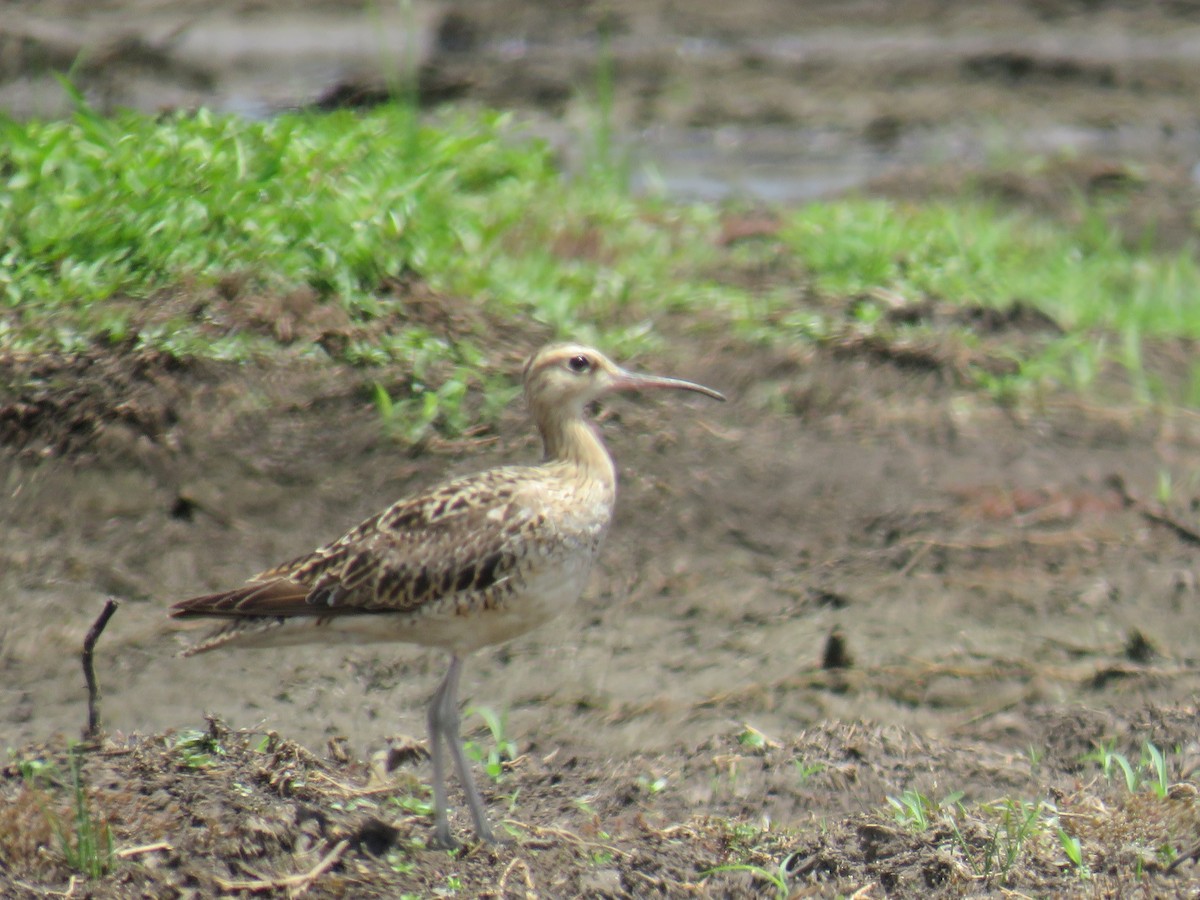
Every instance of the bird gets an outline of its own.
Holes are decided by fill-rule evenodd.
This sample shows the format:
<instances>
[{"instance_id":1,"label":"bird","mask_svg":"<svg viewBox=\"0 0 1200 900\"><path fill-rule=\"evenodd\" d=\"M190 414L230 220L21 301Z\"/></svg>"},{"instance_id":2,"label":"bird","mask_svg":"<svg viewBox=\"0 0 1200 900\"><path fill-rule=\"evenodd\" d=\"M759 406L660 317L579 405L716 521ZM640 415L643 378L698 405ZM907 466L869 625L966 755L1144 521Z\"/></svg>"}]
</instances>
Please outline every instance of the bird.
<instances>
[{"instance_id":1,"label":"bird","mask_svg":"<svg viewBox=\"0 0 1200 900\"><path fill-rule=\"evenodd\" d=\"M527 360L523 372L525 401L542 440L543 456L539 464L502 466L459 477L399 501L319 549L251 577L244 586L177 602L168 609L174 619L221 619L217 628L182 652L185 657L229 646L250 648L309 644L400 642L439 648L449 653L449 666L427 709L435 820L432 847L459 849L450 828L444 750L450 752L479 841L497 843L462 747L457 696L465 658L470 652L507 641L536 627L572 606L581 595L613 515L618 482L615 465L588 411L593 402L615 393L662 389L694 392L723 402L722 393L688 380L628 371L594 348L570 342L545 345Z\"/></svg>"}]
</instances>

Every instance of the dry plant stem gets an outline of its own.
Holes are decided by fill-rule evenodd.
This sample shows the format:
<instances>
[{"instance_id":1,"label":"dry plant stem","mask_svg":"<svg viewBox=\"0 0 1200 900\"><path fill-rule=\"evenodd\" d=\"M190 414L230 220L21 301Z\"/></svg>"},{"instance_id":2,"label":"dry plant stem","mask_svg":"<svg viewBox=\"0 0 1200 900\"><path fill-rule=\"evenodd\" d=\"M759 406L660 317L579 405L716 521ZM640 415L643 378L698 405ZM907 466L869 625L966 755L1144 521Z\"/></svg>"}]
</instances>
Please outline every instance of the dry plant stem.
<instances>
[{"instance_id":1,"label":"dry plant stem","mask_svg":"<svg viewBox=\"0 0 1200 900\"><path fill-rule=\"evenodd\" d=\"M566 842L582 848L597 849L611 853L616 857L628 857L626 853L616 846L587 840L567 830L558 828L540 826L511 819L506 819L507 823L523 829L535 837L542 837L549 836L558 838ZM526 842L525 846L529 846Z\"/></svg>"},{"instance_id":2,"label":"dry plant stem","mask_svg":"<svg viewBox=\"0 0 1200 900\"><path fill-rule=\"evenodd\" d=\"M109 598L101 612L85 636L81 657L88 694L88 716L87 725L84 731L84 739L94 738L100 730L99 688L94 669L94 649L98 640L118 606L117 601Z\"/></svg>"},{"instance_id":3,"label":"dry plant stem","mask_svg":"<svg viewBox=\"0 0 1200 900\"><path fill-rule=\"evenodd\" d=\"M28 891L30 895L37 895L49 897L60 897L69 898L74 896L74 888L77 882L77 875L71 875L68 881L68 888L64 891L52 890L30 883L14 879L13 884L24 890Z\"/></svg>"},{"instance_id":4,"label":"dry plant stem","mask_svg":"<svg viewBox=\"0 0 1200 900\"><path fill-rule=\"evenodd\" d=\"M314 881L336 864L349 846L349 841L342 840L308 872L296 875L251 880L233 881L217 878L216 881L224 892L244 891L253 893L286 889L290 896L296 896L305 892Z\"/></svg>"},{"instance_id":5,"label":"dry plant stem","mask_svg":"<svg viewBox=\"0 0 1200 900\"><path fill-rule=\"evenodd\" d=\"M528 863L520 857L515 857L504 870L497 884L497 896L502 898L507 896L508 880L514 869L519 867L522 872L525 889L524 897L528 900L537 900L537 892Z\"/></svg>"},{"instance_id":6,"label":"dry plant stem","mask_svg":"<svg viewBox=\"0 0 1200 900\"><path fill-rule=\"evenodd\" d=\"M116 856L121 859L128 859L136 856L154 852L163 851L171 852L174 849L172 845L165 841L159 841L157 842L125 848L116 852Z\"/></svg>"}]
</instances>

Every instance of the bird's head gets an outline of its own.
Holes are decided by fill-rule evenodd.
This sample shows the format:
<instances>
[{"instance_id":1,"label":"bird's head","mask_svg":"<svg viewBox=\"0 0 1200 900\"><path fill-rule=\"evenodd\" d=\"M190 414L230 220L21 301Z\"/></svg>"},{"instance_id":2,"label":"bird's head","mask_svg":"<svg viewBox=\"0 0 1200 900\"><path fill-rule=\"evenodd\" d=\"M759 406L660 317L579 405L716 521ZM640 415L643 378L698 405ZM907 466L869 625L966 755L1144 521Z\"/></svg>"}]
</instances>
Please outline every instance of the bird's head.
<instances>
[{"instance_id":1,"label":"bird's head","mask_svg":"<svg viewBox=\"0 0 1200 900\"><path fill-rule=\"evenodd\" d=\"M725 400L724 396L713 389L681 379L631 372L614 363L598 350L577 343L559 343L543 347L527 361L524 371L525 396L530 407L539 418L547 414L565 416L580 415L587 404L613 392L664 388L697 392L718 400Z\"/></svg>"}]
</instances>

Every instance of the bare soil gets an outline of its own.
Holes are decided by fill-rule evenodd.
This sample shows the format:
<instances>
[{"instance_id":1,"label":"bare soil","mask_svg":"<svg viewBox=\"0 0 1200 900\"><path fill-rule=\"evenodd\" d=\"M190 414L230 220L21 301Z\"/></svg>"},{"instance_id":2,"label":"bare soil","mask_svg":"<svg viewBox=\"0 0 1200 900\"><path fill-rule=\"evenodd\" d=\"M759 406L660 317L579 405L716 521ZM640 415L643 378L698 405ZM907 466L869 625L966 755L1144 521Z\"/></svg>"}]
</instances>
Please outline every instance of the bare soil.
<instances>
[{"instance_id":1,"label":"bare soil","mask_svg":"<svg viewBox=\"0 0 1200 900\"><path fill-rule=\"evenodd\" d=\"M766 872L783 876L793 897L1193 896L1200 886L1192 859L1200 840L1195 781L1200 660L1195 469L1200 423L1194 414L1053 395L1015 409L998 406L965 383L961 347L847 343L764 352L737 343L708 321L667 321L668 352L639 366L695 379L729 392L726 406L621 399L599 416L623 480L617 523L581 606L540 631L471 659L463 685L467 706L501 711L516 751L499 782L481 778L494 817L507 823L517 842L453 855L419 849L431 822L388 799L422 793L428 772L408 735L424 736L424 705L446 665L440 655L413 647L242 652L183 660L164 608L172 600L228 585L339 534L392 499L451 474L537 456L536 440L518 407L492 432L403 452L383 435L364 372L299 357L256 368L185 364L119 349L72 359L0 359L0 732L13 760L0 774L0 892L7 896L206 896L221 892L342 896L769 896ZM110 826L121 861L104 879L73 883L50 824L71 818L67 744L86 722L79 643L108 596L122 603L96 650L106 732L82 758L91 811ZM1143 170L1103 161L991 182L999 198L1068 215L1070 191L1111 186L1113 171L1143 203L1131 204L1133 226L1170 216L1169 243L1180 246L1193 226L1194 197L1176 159ZM1066 3L912 6L917 23L985 8L1032 24L1127 27L1147 6ZM1066 832L1080 839L1088 878L1071 866L1054 831L1038 834L1000 871L1002 817L979 814L980 804L1009 799L1054 803ZM1147 740L1169 752L1172 789L1163 797L1104 780L1082 757L1107 740L1135 762ZM972 816L916 830L894 820L886 798L912 789L936 801L959 791ZM1036 341L1055 325L1018 305L1010 316L976 315L977 354L986 358L991 340ZM512 370L547 335L515 322L488 348L495 366ZM470 302L421 295L431 326L453 337ZM1186 380L1195 347L1166 346L1153 362L1157 377ZM925 172L878 186L889 193L956 190L954 177ZM174 744L197 729L211 737L208 759L191 758ZM25 778L31 759L54 760L57 780L40 786ZM1150 5L1158 16L1190 28L1191 4ZM937 322L963 313L927 305L906 312ZM760 272L763 286L793 274L783 261ZM470 718L471 740L491 744L480 717ZM736 27L714 4L710 28ZM1166 506L1154 499L1168 475L1173 490Z\"/></svg>"},{"instance_id":2,"label":"bare soil","mask_svg":"<svg viewBox=\"0 0 1200 900\"><path fill-rule=\"evenodd\" d=\"M1165 875L1159 845L1186 852L1200 836L1186 791L1153 812L1161 834L1133 840L1145 819L1125 811L1131 797L1079 759L1107 739L1135 760L1145 740L1172 751L1172 778L1190 785L1199 653L1192 513L1150 503L1161 471L1188 486L1200 431L1195 418L1053 400L1037 411L1007 412L959 385L950 367L914 368L859 345L758 354L692 327L652 366L723 387L735 400L724 408L629 401L601 414L623 481L619 520L582 607L541 631L470 660L466 703L504 712L518 755L486 793L495 815L512 823L519 844L455 858L413 848L429 821L384 803L428 775L416 757L390 778L379 774L380 752L423 734L423 709L445 660L419 648L242 652L184 661L163 611L167 601L228 584L339 533L380 505L446 473L537 455L521 410L513 409L497 433L407 456L383 438L360 373L299 364L254 370L189 369L134 357L13 365L9 380L31 398L60 378L74 387L7 432L4 533L3 732L17 759L52 758L66 774L65 743L86 721L78 646L107 595L123 603L96 650L108 734L83 761L93 806L111 825L119 850L155 844L88 888L97 896L185 893L306 873L334 850L337 860L307 888L316 896L436 892L457 876L466 896L534 892L542 896L759 895L768 887L745 872L702 876L731 861L789 868L794 886L822 897L876 885L867 896L957 896L1007 887L1029 893L1179 892L1194 888L1188 865ZM1076 806L1094 879L1082 882L1053 842L1027 852L1005 879L980 880L990 823L974 822L972 861L943 825L918 835L892 822L885 799L908 789L938 800L960 790L967 805L1013 797ZM0 837L23 835L25 852L4 848L5 890L65 889L68 877L46 824L43 793L64 805L70 791L31 788L13 761L1 782ZM223 753L192 767L170 746L189 730L213 728ZM496 348L497 364L512 366L534 343ZM763 413L764 395L778 396L791 412ZM766 737L759 747L738 742L748 725ZM472 719L472 739L490 745L482 720Z\"/></svg>"}]
</instances>

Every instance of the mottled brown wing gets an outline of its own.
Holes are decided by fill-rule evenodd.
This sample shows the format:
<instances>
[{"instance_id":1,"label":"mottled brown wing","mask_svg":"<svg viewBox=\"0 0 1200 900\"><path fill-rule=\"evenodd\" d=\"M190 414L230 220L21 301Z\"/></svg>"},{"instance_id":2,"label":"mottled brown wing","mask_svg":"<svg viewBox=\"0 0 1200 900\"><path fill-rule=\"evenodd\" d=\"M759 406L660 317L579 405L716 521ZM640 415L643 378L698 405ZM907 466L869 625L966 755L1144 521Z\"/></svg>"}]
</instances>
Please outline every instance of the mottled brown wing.
<instances>
[{"instance_id":1,"label":"mottled brown wing","mask_svg":"<svg viewBox=\"0 0 1200 900\"><path fill-rule=\"evenodd\" d=\"M174 616L248 617L281 618L411 611L456 592L482 591L511 576L520 561L526 535L546 521L537 501L531 502L525 470L516 468L494 470L449 483L427 495L398 503L352 530L338 541L256 576L252 583L234 591L184 601L171 608Z\"/></svg>"}]
</instances>

